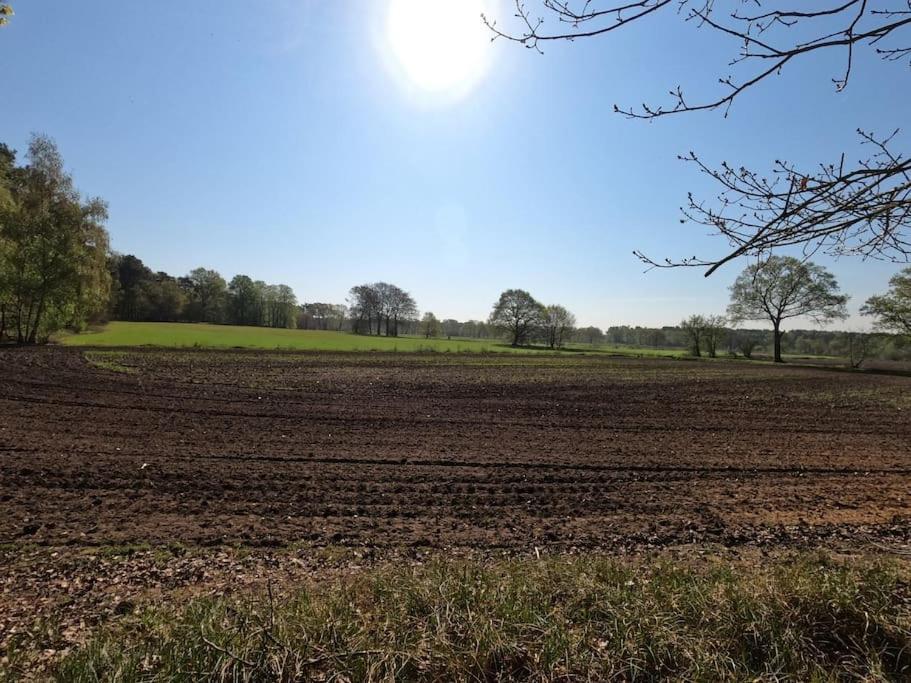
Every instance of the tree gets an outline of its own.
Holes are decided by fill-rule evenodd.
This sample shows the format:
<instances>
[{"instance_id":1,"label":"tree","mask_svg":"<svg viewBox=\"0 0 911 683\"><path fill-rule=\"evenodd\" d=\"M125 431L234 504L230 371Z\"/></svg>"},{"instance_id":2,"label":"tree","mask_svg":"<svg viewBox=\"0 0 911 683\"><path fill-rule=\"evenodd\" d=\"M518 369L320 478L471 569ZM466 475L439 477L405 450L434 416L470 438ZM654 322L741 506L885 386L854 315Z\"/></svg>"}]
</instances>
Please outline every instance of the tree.
<instances>
[{"instance_id":1,"label":"tree","mask_svg":"<svg viewBox=\"0 0 911 683\"><path fill-rule=\"evenodd\" d=\"M575 327L576 321L575 316L564 307L559 305L552 305L545 307L543 313L543 326L547 343L549 348L553 349L564 344L565 338L572 332Z\"/></svg>"},{"instance_id":2,"label":"tree","mask_svg":"<svg viewBox=\"0 0 911 683\"><path fill-rule=\"evenodd\" d=\"M421 321L421 330L424 337L428 339L439 337L441 330L440 322L432 312L426 312Z\"/></svg>"},{"instance_id":3,"label":"tree","mask_svg":"<svg viewBox=\"0 0 911 683\"><path fill-rule=\"evenodd\" d=\"M543 322L544 307L530 295L527 291L519 289L510 289L503 292L494 306L489 319L490 324L494 325L508 334L511 346L516 347L527 343L530 333Z\"/></svg>"},{"instance_id":4,"label":"tree","mask_svg":"<svg viewBox=\"0 0 911 683\"><path fill-rule=\"evenodd\" d=\"M147 319L149 314L148 288L153 279L153 272L138 258L132 254L122 255L116 254L111 256L114 266L113 270L118 285L117 289L118 293L116 307L113 312L114 316L120 320L135 321Z\"/></svg>"},{"instance_id":5,"label":"tree","mask_svg":"<svg viewBox=\"0 0 911 683\"><path fill-rule=\"evenodd\" d=\"M461 336L463 326L459 321L449 318L451 319L444 319L441 323L443 334L448 338Z\"/></svg>"},{"instance_id":6,"label":"tree","mask_svg":"<svg viewBox=\"0 0 911 683\"><path fill-rule=\"evenodd\" d=\"M854 59L861 49L869 49L886 61L911 60L911 47L907 43L911 29L911 14L907 0L830 0L810 4L793 0L753 0L749 3L719 3L703 0L632 0L615 4L613 0L541 0L537 2L515 1L517 26L501 28L494 19L483 17L495 35L538 50L547 42L611 35L630 24L647 22L662 14L675 13L684 20L740 48L722 69L734 65L741 75L719 77L721 92L699 101L689 101L680 85L672 90L670 105L644 105L640 108L614 106L614 110L630 118L651 119L688 112L723 110L726 116L737 97L801 61L810 61L821 55L838 54L844 59L840 72L833 80L837 93L848 87ZM819 250L837 256L848 254L905 261L911 253L911 160L895 149L894 136L858 130L861 144L872 152L854 166L845 165L845 157L805 168L786 161L776 161L771 171L760 172L725 163L716 168L702 161L693 151L682 157L716 182L721 191L715 201L707 203L689 196L683 219L710 226L729 242L729 251L721 257L657 262L637 251L639 258L653 266L697 265L707 267L706 276L728 260L747 255L765 257L775 248L801 244L809 254ZM548 32L547 18L559 28Z\"/></svg>"},{"instance_id":7,"label":"tree","mask_svg":"<svg viewBox=\"0 0 911 683\"><path fill-rule=\"evenodd\" d=\"M751 359L754 351L758 345L757 339L747 331L741 331L737 333L736 343L736 347L746 359Z\"/></svg>"},{"instance_id":8,"label":"tree","mask_svg":"<svg viewBox=\"0 0 911 683\"><path fill-rule=\"evenodd\" d=\"M225 281L217 271L200 267L193 270L189 273L187 280L189 287L189 314L191 320L199 322L218 323L223 322L227 295L227 285Z\"/></svg>"},{"instance_id":9,"label":"tree","mask_svg":"<svg viewBox=\"0 0 911 683\"><path fill-rule=\"evenodd\" d=\"M0 4L0 26L3 26L9 23L9 18L14 15L12 8L9 4Z\"/></svg>"},{"instance_id":10,"label":"tree","mask_svg":"<svg viewBox=\"0 0 911 683\"><path fill-rule=\"evenodd\" d=\"M262 295L263 325L274 328L291 328L297 325L297 299L292 289L286 285L265 285L262 289Z\"/></svg>"},{"instance_id":11,"label":"tree","mask_svg":"<svg viewBox=\"0 0 911 683\"><path fill-rule=\"evenodd\" d=\"M373 286L368 284L352 287L349 293L349 309L352 320L352 329L355 334L372 334L371 324L374 318L380 319L382 314L381 302L379 294ZM377 328L379 334L379 322Z\"/></svg>"},{"instance_id":12,"label":"tree","mask_svg":"<svg viewBox=\"0 0 911 683\"><path fill-rule=\"evenodd\" d=\"M369 335L373 328L373 321L375 321L376 334L381 335L385 326L385 335L390 336L397 336L400 322L413 320L417 314L416 303L409 293L390 283L379 282L354 287L350 290L349 299L352 317L352 326L356 334L366 331Z\"/></svg>"},{"instance_id":13,"label":"tree","mask_svg":"<svg viewBox=\"0 0 911 683\"><path fill-rule=\"evenodd\" d=\"M394 285L387 285L385 290L386 336L399 336L399 324L403 321L408 321L416 318L418 311L416 303L409 293ZM390 320L392 324L390 332Z\"/></svg>"},{"instance_id":14,"label":"tree","mask_svg":"<svg viewBox=\"0 0 911 683\"><path fill-rule=\"evenodd\" d=\"M848 360L849 364L852 369L859 369L866 360L876 352L877 340L874 335L866 333L853 331L842 333L843 340L843 352Z\"/></svg>"},{"instance_id":15,"label":"tree","mask_svg":"<svg viewBox=\"0 0 911 683\"><path fill-rule=\"evenodd\" d=\"M907 335L911 335L911 266L892 277L889 282L889 290L886 294L870 297L861 309L861 314L877 317L876 325L879 329Z\"/></svg>"},{"instance_id":16,"label":"tree","mask_svg":"<svg viewBox=\"0 0 911 683\"><path fill-rule=\"evenodd\" d=\"M704 334L705 344L709 357L713 358L717 357L717 350L718 346L722 341L726 333L727 320L724 316L716 315L709 315L704 318L705 323L704 330Z\"/></svg>"},{"instance_id":17,"label":"tree","mask_svg":"<svg viewBox=\"0 0 911 683\"><path fill-rule=\"evenodd\" d=\"M706 318L700 315L691 315L690 317L683 320L680 324L681 329L683 330L689 339L692 356L701 357L701 346L706 327Z\"/></svg>"},{"instance_id":18,"label":"tree","mask_svg":"<svg viewBox=\"0 0 911 683\"><path fill-rule=\"evenodd\" d=\"M186 296L179 286L177 280L164 272L158 272L147 286L147 297L149 308L149 315L152 320L160 322L178 321L180 318L186 303Z\"/></svg>"},{"instance_id":19,"label":"tree","mask_svg":"<svg viewBox=\"0 0 911 683\"><path fill-rule=\"evenodd\" d=\"M594 346L594 345L603 341L604 337L604 333L600 328L592 326L576 330L575 337L579 340Z\"/></svg>"},{"instance_id":20,"label":"tree","mask_svg":"<svg viewBox=\"0 0 911 683\"><path fill-rule=\"evenodd\" d=\"M334 304L315 302L301 304L298 319L298 327L302 329L332 330L341 331L348 313L346 306Z\"/></svg>"},{"instance_id":21,"label":"tree","mask_svg":"<svg viewBox=\"0 0 911 683\"><path fill-rule=\"evenodd\" d=\"M274 326L287 329L296 327L297 298L293 290L290 286L283 284L279 284L276 288L276 296L274 305L275 309L274 318Z\"/></svg>"},{"instance_id":22,"label":"tree","mask_svg":"<svg viewBox=\"0 0 911 683\"><path fill-rule=\"evenodd\" d=\"M11 183L13 175L15 171L15 152L4 143L0 143L0 208L11 208L13 203L13 198L11 192Z\"/></svg>"},{"instance_id":23,"label":"tree","mask_svg":"<svg viewBox=\"0 0 911 683\"><path fill-rule=\"evenodd\" d=\"M138 321L175 321L181 318L187 297L175 278L164 272L153 273L140 259L133 255L123 255L114 253L109 256L108 267L112 277L112 291L109 310L112 317L119 320Z\"/></svg>"},{"instance_id":24,"label":"tree","mask_svg":"<svg viewBox=\"0 0 911 683\"><path fill-rule=\"evenodd\" d=\"M238 274L233 277L228 286L229 298L229 321L238 325L260 325L262 321L262 313L260 304L262 296L260 289L254 281L247 275Z\"/></svg>"},{"instance_id":25,"label":"tree","mask_svg":"<svg viewBox=\"0 0 911 683\"><path fill-rule=\"evenodd\" d=\"M83 200L74 187L72 177L64 171L62 158L54 142L46 136L34 135L30 141L26 166L17 167L8 147L0 150L0 181L5 185L0 207L0 303L3 333L13 333L19 344L43 342L55 331L66 326L78 328L107 309L110 291L111 278L107 263L108 236L103 224L107 217L107 207L101 199Z\"/></svg>"},{"instance_id":26,"label":"tree","mask_svg":"<svg viewBox=\"0 0 911 683\"><path fill-rule=\"evenodd\" d=\"M774 256L763 262L756 263L746 268L731 287L731 302L727 311L734 321L753 320L768 320L773 326L774 362L782 362L781 351L781 323L785 320L804 315L819 323L847 318L845 307L848 297L841 294L835 277L823 267L791 257Z\"/></svg>"}]
</instances>

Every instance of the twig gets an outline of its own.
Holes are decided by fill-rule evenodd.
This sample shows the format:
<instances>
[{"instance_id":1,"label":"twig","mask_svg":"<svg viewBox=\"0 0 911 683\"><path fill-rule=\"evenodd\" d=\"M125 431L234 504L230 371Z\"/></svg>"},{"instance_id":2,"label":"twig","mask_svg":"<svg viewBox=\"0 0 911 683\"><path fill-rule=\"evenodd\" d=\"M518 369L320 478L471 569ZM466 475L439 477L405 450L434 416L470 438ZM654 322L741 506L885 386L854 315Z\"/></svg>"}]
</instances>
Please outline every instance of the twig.
<instances>
[{"instance_id":1,"label":"twig","mask_svg":"<svg viewBox=\"0 0 911 683\"><path fill-rule=\"evenodd\" d=\"M200 634L204 643L213 649L226 655L250 668L257 668L257 665L237 655L226 648L220 646L207 639L204 635Z\"/></svg>"},{"instance_id":2,"label":"twig","mask_svg":"<svg viewBox=\"0 0 911 683\"><path fill-rule=\"evenodd\" d=\"M382 654L386 651L378 649L373 649L371 650L359 650L336 653L331 653L308 659L303 661L301 665L309 666L315 665L328 660L346 658L356 656L363 656L377 654Z\"/></svg>"}]
</instances>

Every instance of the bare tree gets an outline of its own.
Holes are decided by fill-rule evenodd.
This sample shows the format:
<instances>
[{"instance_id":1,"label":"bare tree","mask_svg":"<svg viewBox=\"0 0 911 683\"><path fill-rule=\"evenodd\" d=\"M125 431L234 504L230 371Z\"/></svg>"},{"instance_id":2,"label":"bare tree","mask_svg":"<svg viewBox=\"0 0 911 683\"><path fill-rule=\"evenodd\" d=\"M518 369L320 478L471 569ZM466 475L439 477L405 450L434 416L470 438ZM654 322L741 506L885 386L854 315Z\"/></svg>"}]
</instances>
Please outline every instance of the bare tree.
<instances>
[{"instance_id":1,"label":"bare tree","mask_svg":"<svg viewBox=\"0 0 911 683\"><path fill-rule=\"evenodd\" d=\"M706 326L706 319L700 315L691 315L690 317L683 320L680 324L681 329L683 330L690 342L692 356L701 357L701 348Z\"/></svg>"},{"instance_id":2,"label":"bare tree","mask_svg":"<svg viewBox=\"0 0 911 683\"><path fill-rule=\"evenodd\" d=\"M906 0L828 0L808 6L796 0L755 0L734 4L729 12L718 9L714 0L632 0L625 2L590 0L541 0L532 3L516 0L515 26L501 27L494 19L483 17L496 37L508 39L539 51L546 42L602 36L675 10L682 19L738 46L731 62L741 75L719 77L720 93L692 103L676 85L668 105L614 106L614 110L631 118L652 119L680 113L713 110L727 111L742 93L770 79L798 61L831 53L841 55L841 67L832 82L839 93L848 86L857 50L869 49L886 61L911 60L911 3ZM858 129L862 144L871 150L861 162L847 163L844 155L807 169L783 160L776 161L769 173L723 163L716 169L692 152L682 157L714 180L721 190L714 201L706 202L689 195L683 219L710 226L728 241L730 249L723 257L656 261L638 251L633 253L649 265L663 267L685 265L705 267L707 276L724 263L743 255L764 256L777 247L801 245L807 255L820 251L836 256L848 254L906 262L911 255L911 162L896 147L896 132L884 135Z\"/></svg>"},{"instance_id":3,"label":"bare tree","mask_svg":"<svg viewBox=\"0 0 911 683\"><path fill-rule=\"evenodd\" d=\"M726 333L727 320L724 316L716 315L709 315L704 318L705 325L704 328L704 334L705 344L709 357L713 358L717 357L717 350L718 346L722 341Z\"/></svg>"},{"instance_id":4,"label":"bare tree","mask_svg":"<svg viewBox=\"0 0 911 683\"><path fill-rule=\"evenodd\" d=\"M845 307L848 297L840 293L836 279L828 270L815 264L803 262L793 257L774 256L765 261L754 264L746 268L731 287L731 302L728 308L729 315L734 321L755 320L768 320L773 328L775 362L782 362L781 349L781 324L784 320L804 315L820 323L847 317Z\"/></svg>"},{"instance_id":5,"label":"bare tree","mask_svg":"<svg viewBox=\"0 0 911 683\"><path fill-rule=\"evenodd\" d=\"M746 359L751 359L754 351L758 345L758 343L754 336L747 332L741 331L737 334L736 347Z\"/></svg>"},{"instance_id":6,"label":"bare tree","mask_svg":"<svg viewBox=\"0 0 911 683\"><path fill-rule=\"evenodd\" d=\"M547 343L550 349L554 349L559 346L563 346L566 337L572 332L575 327L576 321L575 316L564 307L559 305L548 305L543 312L543 325Z\"/></svg>"},{"instance_id":7,"label":"bare tree","mask_svg":"<svg viewBox=\"0 0 911 683\"><path fill-rule=\"evenodd\" d=\"M845 352L851 368L855 369L859 369L866 360L876 352L877 340L875 336L867 333L859 332L844 332L845 342Z\"/></svg>"}]
</instances>

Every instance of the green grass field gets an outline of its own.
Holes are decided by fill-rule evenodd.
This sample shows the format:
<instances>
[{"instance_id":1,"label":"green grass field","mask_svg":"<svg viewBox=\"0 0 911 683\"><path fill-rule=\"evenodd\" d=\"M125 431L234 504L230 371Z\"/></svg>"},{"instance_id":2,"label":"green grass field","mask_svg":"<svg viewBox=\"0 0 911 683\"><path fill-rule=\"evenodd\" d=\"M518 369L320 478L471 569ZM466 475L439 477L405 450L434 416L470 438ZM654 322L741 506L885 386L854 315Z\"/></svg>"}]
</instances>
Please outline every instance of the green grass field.
<instances>
[{"instance_id":1,"label":"green grass field","mask_svg":"<svg viewBox=\"0 0 911 683\"><path fill-rule=\"evenodd\" d=\"M276 349L310 351L362 351L435 352L463 353L474 352L538 353L549 352L546 348L513 348L499 340L449 339L429 339L407 336L393 338L358 335L327 331L293 330L238 326L182 323L149 323L111 322L99 330L72 335L61 336L57 341L65 345L80 346L123 347L149 346L179 348L193 347L222 348ZM642 349L627 347L575 345L564 349L558 353L588 353L674 357L684 355L680 350Z\"/></svg>"}]
</instances>

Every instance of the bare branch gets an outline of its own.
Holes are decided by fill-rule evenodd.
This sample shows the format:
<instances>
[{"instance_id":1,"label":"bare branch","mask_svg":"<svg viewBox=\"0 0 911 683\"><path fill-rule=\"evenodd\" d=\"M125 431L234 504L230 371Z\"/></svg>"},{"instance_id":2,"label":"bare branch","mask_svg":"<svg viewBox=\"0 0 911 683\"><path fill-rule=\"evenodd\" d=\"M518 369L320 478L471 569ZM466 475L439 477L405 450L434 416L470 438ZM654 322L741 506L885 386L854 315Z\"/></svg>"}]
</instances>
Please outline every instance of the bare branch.
<instances>
[{"instance_id":1,"label":"bare branch","mask_svg":"<svg viewBox=\"0 0 911 683\"><path fill-rule=\"evenodd\" d=\"M740 44L740 52L733 64L751 61L772 61L771 66L762 66L738 81L726 77L719 81L731 90L723 96L697 104L686 103L680 86L671 91L674 99L670 106L644 105L639 109L615 106L615 110L633 118L653 118L676 113L725 108L741 93L780 71L795 58L815 52L837 48L846 50L846 64L843 76L833 79L837 90L843 90L850 80L856 45L876 45L885 38L900 34L911 25L911 11L904 2L887 9L870 9L868 0L850 0L820 10L776 9L752 15L739 14L736 10L719 18L713 0L643 0L600 7L588 0L577 11L568 0L541 0L540 10L560 25L560 30L547 33L545 16L534 18L525 0L515 0L515 14L520 28L513 32L500 28L495 20L482 17L494 36L517 42L540 52L540 43L594 37L609 33L674 5L683 19L737 40ZM893 61L911 56L911 47L875 47L881 58ZM831 32L832 23L844 17L845 24ZM794 40L792 36L814 35L810 40ZM755 5L762 6L761 0L754 0Z\"/></svg>"},{"instance_id":2,"label":"bare branch","mask_svg":"<svg viewBox=\"0 0 911 683\"><path fill-rule=\"evenodd\" d=\"M690 195L686 206L682 208L685 220L710 227L726 239L733 249L724 257L710 260L688 259L658 263L638 252L637 256L651 267L696 266L706 267L708 276L726 262L745 255L763 256L780 247L802 246L808 256L820 251L835 257L846 255L897 262L908 262L911 257L911 162L889 148L897 131L884 138L859 129L862 144L873 147L873 153L851 170L845 170L843 158L836 164L821 165L815 172L805 172L786 161L776 161L769 177L724 163L718 169L709 166L693 153L680 158L686 162L694 164L720 186L721 190L713 202L705 203Z\"/></svg>"}]
</instances>

